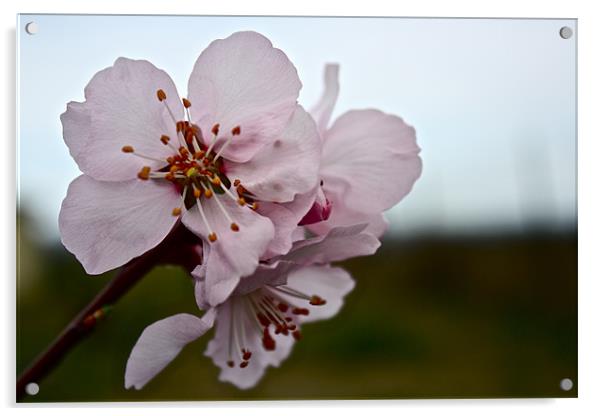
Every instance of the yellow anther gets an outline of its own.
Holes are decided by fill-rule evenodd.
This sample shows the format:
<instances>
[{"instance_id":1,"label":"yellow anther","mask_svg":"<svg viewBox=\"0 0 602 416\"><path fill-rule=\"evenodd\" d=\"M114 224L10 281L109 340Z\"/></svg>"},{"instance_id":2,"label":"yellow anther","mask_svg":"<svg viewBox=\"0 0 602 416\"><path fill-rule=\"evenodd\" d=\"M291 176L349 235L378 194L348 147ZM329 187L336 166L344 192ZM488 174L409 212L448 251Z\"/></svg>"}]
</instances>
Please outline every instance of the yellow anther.
<instances>
[{"instance_id":1,"label":"yellow anther","mask_svg":"<svg viewBox=\"0 0 602 416\"><path fill-rule=\"evenodd\" d=\"M186 172L186 176L189 178L197 175L198 171L198 169L194 167L190 167Z\"/></svg>"},{"instance_id":2,"label":"yellow anther","mask_svg":"<svg viewBox=\"0 0 602 416\"><path fill-rule=\"evenodd\" d=\"M213 193L211 189L207 188L206 188L204 192L205 197L209 199L210 198L213 196Z\"/></svg>"},{"instance_id":3,"label":"yellow anther","mask_svg":"<svg viewBox=\"0 0 602 416\"><path fill-rule=\"evenodd\" d=\"M242 197L241 196L238 200L239 205L244 206L246 205L246 200Z\"/></svg>"},{"instance_id":4,"label":"yellow anther","mask_svg":"<svg viewBox=\"0 0 602 416\"><path fill-rule=\"evenodd\" d=\"M199 199L201 195L201 191L197 188L194 188L193 194L194 192L194 197L198 199L198 197Z\"/></svg>"},{"instance_id":5,"label":"yellow anther","mask_svg":"<svg viewBox=\"0 0 602 416\"><path fill-rule=\"evenodd\" d=\"M172 215L174 216L178 216L180 215L182 211L181 208L174 208L172 211Z\"/></svg>"}]
</instances>

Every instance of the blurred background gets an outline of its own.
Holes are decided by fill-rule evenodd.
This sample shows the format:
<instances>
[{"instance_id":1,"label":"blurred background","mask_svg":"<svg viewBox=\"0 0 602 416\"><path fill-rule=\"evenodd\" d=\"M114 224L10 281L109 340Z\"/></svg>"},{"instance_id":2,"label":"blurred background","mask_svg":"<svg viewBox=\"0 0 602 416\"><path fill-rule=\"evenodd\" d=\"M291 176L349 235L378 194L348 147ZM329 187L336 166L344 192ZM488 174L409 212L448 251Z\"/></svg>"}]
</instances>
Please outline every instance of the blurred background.
<instances>
[{"instance_id":1,"label":"blurred background","mask_svg":"<svg viewBox=\"0 0 602 416\"><path fill-rule=\"evenodd\" d=\"M304 326L304 338L279 369L271 369L256 388L245 392L217 381L218 369L202 354L210 335L190 345L165 371L140 392L123 390L123 375L128 354L142 330L150 323L177 312L197 312L188 276L176 267L158 267L123 298L93 334L81 344L40 385L39 394L25 401L59 401L395 398L506 397L575 397L577 393L577 229L576 206L576 35L567 40L559 36L561 26L577 29L575 20L193 17L20 15L18 28L19 126L18 161L19 217L17 325L17 369L20 373L112 276L87 277L79 264L59 243L57 216L68 185L79 173L63 141L59 117L69 100L83 101L83 89L93 74L121 56L147 59L173 76L181 95L185 95L188 75L198 54L210 41L240 30L257 30L286 52L297 68L303 83L300 103L310 107L321 95L323 63L340 62L341 92L334 117L350 109L374 107L400 116L416 128L425 170L410 195L388 213L391 226L377 255L343 263L358 283L335 319ZM575 386L568 392L559 388L561 379L571 378ZM39 32L28 36L23 27L34 20Z\"/></svg>"}]
</instances>

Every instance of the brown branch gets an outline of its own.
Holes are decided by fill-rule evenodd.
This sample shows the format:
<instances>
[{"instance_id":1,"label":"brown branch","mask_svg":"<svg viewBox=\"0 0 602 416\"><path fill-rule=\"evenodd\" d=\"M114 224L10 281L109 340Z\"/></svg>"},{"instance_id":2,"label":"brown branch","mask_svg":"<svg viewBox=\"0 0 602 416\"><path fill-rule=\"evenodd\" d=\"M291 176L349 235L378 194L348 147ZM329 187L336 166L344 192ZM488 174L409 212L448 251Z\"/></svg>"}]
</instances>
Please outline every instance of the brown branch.
<instances>
[{"instance_id":1,"label":"brown branch","mask_svg":"<svg viewBox=\"0 0 602 416\"><path fill-rule=\"evenodd\" d=\"M16 387L17 401L21 400L29 383L35 382L39 383L41 379L57 366L69 351L90 333L95 326L96 318L102 310L116 302L126 293L145 275L155 266L162 263L180 264L190 271L201 261L194 248L197 239L181 225L178 225L159 245L141 256L134 259L124 266L112 280L97 295L66 327L45 351L39 355L29 367L18 377Z\"/></svg>"}]
</instances>

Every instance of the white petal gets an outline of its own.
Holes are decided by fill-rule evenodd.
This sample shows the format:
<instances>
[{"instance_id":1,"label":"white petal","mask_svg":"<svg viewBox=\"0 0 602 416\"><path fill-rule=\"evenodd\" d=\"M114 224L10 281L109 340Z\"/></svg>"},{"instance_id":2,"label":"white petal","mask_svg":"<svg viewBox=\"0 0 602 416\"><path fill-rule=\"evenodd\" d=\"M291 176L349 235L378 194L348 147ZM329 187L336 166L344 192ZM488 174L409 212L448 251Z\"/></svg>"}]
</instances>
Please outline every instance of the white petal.
<instances>
[{"instance_id":1,"label":"white petal","mask_svg":"<svg viewBox=\"0 0 602 416\"><path fill-rule=\"evenodd\" d=\"M297 108L285 130L279 135L277 139L263 147L252 159L245 163L226 163L227 172L231 177L240 179L243 186L257 196L259 201L282 202L292 201L295 195L308 192L317 185L321 151L321 141L314 122L310 116L298 105Z\"/></svg>"},{"instance_id":2,"label":"white petal","mask_svg":"<svg viewBox=\"0 0 602 416\"><path fill-rule=\"evenodd\" d=\"M343 269L338 267L327 266L311 266L305 267L292 271L288 276L287 282L286 286L311 296L316 295L325 300L326 304L318 306L308 305L307 301L287 295L281 295L293 305L309 309L310 313L306 316L298 316L300 322L307 322L328 319L336 315L343 305L343 298L354 288L355 283L349 273Z\"/></svg>"},{"instance_id":3,"label":"white petal","mask_svg":"<svg viewBox=\"0 0 602 416\"><path fill-rule=\"evenodd\" d=\"M307 265L318 263L323 264L339 261L354 257L374 254L380 245L379 241L374 235L364 232L368 224L359 224L354 226L333 228L327 234L300 241L294 243L291 252L281 258L300 264Z\"/></svg>"},{"instance_id":4,"label":"white petal","mask_svg":"<svg viewBox=\"0 0 602 416\"><path fill-rule=\"evenodd\" d=\"M221 367L220 381L229 382L241 389L247 389L256 385L264 374L268 366L277 366L290 354L294 341L291 336L286 337L281 335L277 336L272 334L276 341L276 350L267 352L262 345L262 336L257 325L251 320L255 319L250 313L243 297L232 297L225 303L219 306L216 321L215 338L209 342L205 355L211 357L216 366ZM233 334L237 334L239 347L243 346L253 352L247 368L239 368L240 361L237 350L233 347L230 357L230 344L234 341ZM232 328L244 328L244 336L241 331L230 330L232 322L236 325ZM227 362L232 358L235 363L234 367L228 367Z\"/></svg>"},{"instance_id":5,"label":"white petal","mask_svg":"<svg viewBox=\"0 0 602 416\"><path fill-rule=\"evenodd\" d=\"M74 180L70 185L59 215L59 228L62 241L66 248L76 256L89 274L99 274L124 264L154 247L162 241L178 220L170 212L181 204L181 198L175 187L169 183L158 183L152 180L144 181L136 179L122 182L102 182L83 175Z\"/></svg>"},{"instance_id":6,"label":"white petal","mask_svg":"<svg viewBox=\"0 0 602 416\"><path fill-rule=\"evenodd\" d=\"M163 89L167 96L167 103L178 120L182 118L183 110L174 84L170 77L147 61L118 58L114 65L99 72L95 75L85 89L86 102L80 103L72 102L67 105L67 111L61 115L64 139L82 172L98 180L119 181L135 178L142 166L149 166L154 169L166 165L166 163L139 158L130 153L122 153L122 147L128 145L141 154L163 160L173 152L159 141L162 135L167 135L176 140L175 126L163 103L159 102L156 94L158 89Z\"/></svg>"},{"instance_id":7,"label":"white petal","mask_svg":"<svg viewBox=\"0 0 602 416\"><path fill-rule=\"evenodd\" d=\"M310 112L318 127L320 134L323 135L326 131L335 105L338 97L340 87L338 78L339 74L339 64L327 64L324 69L324 91L322 97L310 111Z\"/></svg>"},{"instance_id":8,"label":"white petal","mask_svg":"<svg viewBox=\"0 0 602 416\"><path fill-rule=\"evenodd\" d=\"M140 389L166 367L179 353L184 346L202 336L206 331L212 327L216 312L210 309L201 319L189 314L178 314L156 322L146 328L143 332L133 348L127 363L125 377L125 388L131 388Z\"/></svg>"},{"instance_id":9,"label":"white petal","mask_svg":"<svg viewBox=\"0 0 602 416\"><path fill-rule=\"evenodd\" d=\"M348 207L354 211L369 214L379 214L399 202L411 189L421 173L421 160L418 155L420 150L416 143L416 134L414 128L406 124L401 118L374 110L358 110L347 112L337 119L324 138L321 174L324 182L323 187L327 197L344 202L337 207L333 206L333 210L343 210Z\"/></svg>"},{"instance_id":10,"label":"white petal","mask_svg":"<svg viewBox=\"0 0 602 416\"><path fill-rule=\"evenodd\" d=\"M190 109L194 121L201 127L204 138L212 137L211 132L213 124L220 123L220 143L228 136L234 127L240 126L241 134L235 138L222 155L227 159L239 162L247 161L264 145L273 141L282 130L296 107L296 102L301 85L296 69L283 52L273 47L268 39L256 32L237 32L227 38L214 41L202 52L195 64L188 85L188 96L193 105ZM221 143L215 147L220 149Z\"/></svg>"},{"instance_id":11,"label":"white petal","mask_svg":"<svg viewBox=\"0 0 602 416\"><path fill-rule=\"evenodd\" d=\"M183 216L183 223L191 230L204 239L204 246L205 260L207 264L206 275L207 293L208 300L211 305L216 305L223 302L236 285L241 277L252 274L259 263L259 258L265 251L269 243L274 236L274 227L271 221L247 207L242 207L225 196L215 195L211 198L201 200L202 208L212 229L208 230L201 218L199 210L192 207ZM237 233L230 229L230 223L219 207L216 198L220 198L220 201L231 217L238 225L240 229ZM218 240L212 243L207 243L207 235L211 232L216 232Z\"/></svg>"}]
</instances>

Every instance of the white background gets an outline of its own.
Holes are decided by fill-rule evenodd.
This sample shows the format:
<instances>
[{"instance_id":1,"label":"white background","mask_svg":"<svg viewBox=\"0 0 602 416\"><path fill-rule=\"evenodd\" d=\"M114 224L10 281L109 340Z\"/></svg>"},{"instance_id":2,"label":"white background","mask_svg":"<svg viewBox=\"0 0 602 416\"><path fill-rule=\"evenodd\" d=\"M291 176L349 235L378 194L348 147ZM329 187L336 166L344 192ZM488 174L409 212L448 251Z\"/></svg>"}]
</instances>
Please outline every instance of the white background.
<instances>
[{"instance_id":1,"label":"white background","mask_svg":"<svg viewBox=\"0 0 602 416\"><path fill-rule=\"evenodd\" d=\"M178 413L193 414L223 411L228 413L263 414L265 405L281 414L335 412L341 407L351 414L362 414L375 407L379 413L392 414L410 412L414 414L483 414L534 413L558 415L577 414L595 414L601 410L600 355L602 348L598 318L602 316L599 305L601 266L597 259L600 255L600 246L597 241L600 230L599 214L602 210L599 177L600 137L600 76L602 69L599 53L602 28L601 15L585 2L527 1L480 2L476 1L424 1L407 4L391 5L384 1L374 0L356 5L346 2L306 1L288 4L281 1L223 1L211 3L198 1L106 0L102 2L53 0L50 4L43 1L22 1L17 4L3 3L1 17L3 33L3 57L2 74L4 98L0 104L4 134L2 140L3 167L2 240L0 263L5 266L3 300L2 354L4 376L1 381L2 404L14 407L15 351L15 196L16 185L15 164L15 35L16 13L107 13L292 15L366 15L476 17L542 17L579 19L579 192L579 317L579 399L550 400L422 401L370 402L302 402L242 403L155 404L144 410L138 405L129 405L131 413L162 414L177 406L184 406ZM75 404L66 409L36 409L52 414L82 414ZM87 413L106 415L107 405L88 406ZM27 413L41 406L21 406Z\"/></svg>"}]
</instances>

